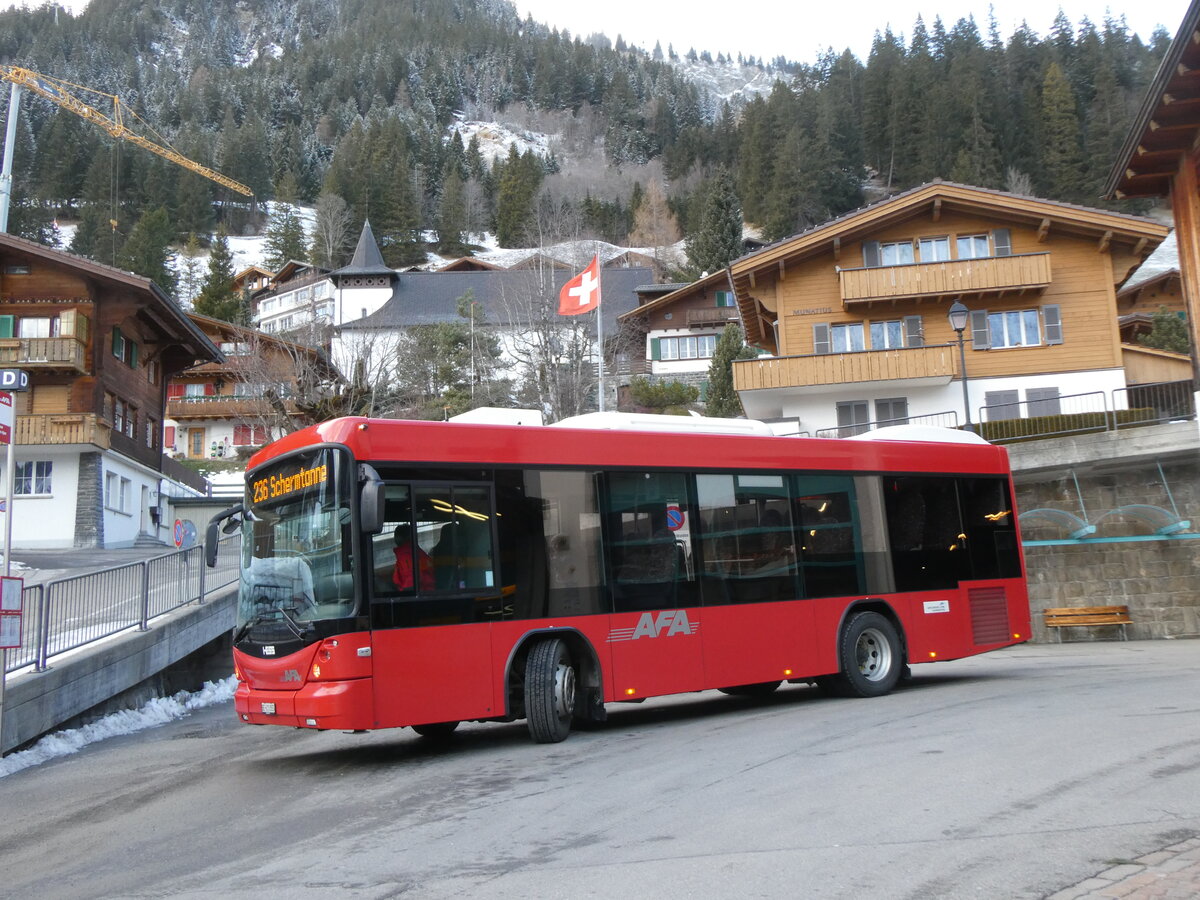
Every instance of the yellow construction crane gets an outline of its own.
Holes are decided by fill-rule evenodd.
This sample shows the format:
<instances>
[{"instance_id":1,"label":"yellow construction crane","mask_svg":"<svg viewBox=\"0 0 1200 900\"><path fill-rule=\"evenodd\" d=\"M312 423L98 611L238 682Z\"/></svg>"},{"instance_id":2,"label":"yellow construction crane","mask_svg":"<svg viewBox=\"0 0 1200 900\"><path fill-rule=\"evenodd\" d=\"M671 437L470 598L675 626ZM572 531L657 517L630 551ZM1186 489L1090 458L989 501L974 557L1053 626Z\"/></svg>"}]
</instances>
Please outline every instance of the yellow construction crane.
<instances>
[{"instance_id":1,"label":"yellow construction crane","mask_svg":"<svg viewBox=\"0 0 1200 900\"><path fill-rule=\"evenodd\" d=\"M11 159L20 89L26 89L85 119L98 125L114 137L132 143L249 198L255 196L250 188L178 153L147 124L115 96L16 66L0 65L0 81L10 82L12 86L8 118L8 135L5 144L3 171L0 175L0 231L6 230L9 196L11 192ZM108 115L76 96L75 92L86 92L101 98L111 106L112 114ZM126 120L139 123L141 128L153 135L157 140L152 140L127 125Z\"/></svg>"}]
</instances>

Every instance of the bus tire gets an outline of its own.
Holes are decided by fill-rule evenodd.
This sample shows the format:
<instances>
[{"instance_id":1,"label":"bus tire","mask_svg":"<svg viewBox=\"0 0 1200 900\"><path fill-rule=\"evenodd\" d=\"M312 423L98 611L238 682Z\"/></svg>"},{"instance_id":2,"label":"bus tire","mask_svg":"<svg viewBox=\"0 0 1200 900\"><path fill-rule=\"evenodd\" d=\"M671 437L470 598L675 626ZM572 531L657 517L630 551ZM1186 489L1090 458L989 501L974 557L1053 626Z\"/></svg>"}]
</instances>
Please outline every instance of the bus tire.
<instances>
[{"instance_id":1,"label":"bus tire","mask_svg":"<svg viewBox=\"0 0 1200 900\"><path fill-rule=\"evenodd\" d=\"M895 627L889 619L877 612L867 611L852 615L844 627L839 639L839 659L842 671L835 682L843 695L858 697L874 697L886 694L894 688L905 666L900 639Z\"/></svg>"},{"instance_id":2,"label":"bus tire","mask_svg":"<svg viewBox=\"0 0 1200 900\"><path fill-rule=\"evenodd\" d=\"M429 723L411 726L416 733L424 738L432 740L444 740L449 738L459 725L459 721L449 721L451 722Z\"/></svg>"},{"instance_id":3,"label":"bus tire","mask_svg":"<svg viewBox=\"0 0 1200 900\"><path fill-rule=\"evenodd\" d=\"M563 640L555 638L539 641L530 652L526 661L525 704L528 728L534 741L538 743L554 743L563 741L569 734L577 700L577 680L569 649Z\"/></svg>"},{"instance_id":4,"label":"bus tire","mask_svg":"<svg viewBox=\"0 0 1200 900\"><path fill-rule=\"evenodd\" d=\"M770 681L766 682L728 687L718 689L721 693L732 696L755 697L765 697L775 692L780 687L781 681Z\"/></svg>"}]
</instances>

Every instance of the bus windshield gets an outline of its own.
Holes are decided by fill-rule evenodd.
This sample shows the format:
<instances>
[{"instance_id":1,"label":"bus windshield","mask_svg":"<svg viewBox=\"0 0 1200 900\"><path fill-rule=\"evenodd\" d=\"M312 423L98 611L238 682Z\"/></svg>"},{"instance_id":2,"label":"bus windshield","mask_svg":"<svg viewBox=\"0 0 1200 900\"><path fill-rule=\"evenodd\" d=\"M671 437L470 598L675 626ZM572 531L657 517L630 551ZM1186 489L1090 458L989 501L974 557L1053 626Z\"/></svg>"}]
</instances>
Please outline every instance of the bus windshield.
<instances>
[{"instance_id":1,"label":"bus windshield","mask_svg":"<svg viewBox=\"0 0 1200 900\"><path fill-rule=\"evenodd\" d=\"M268 641L306 640L313 635L314 622L354 615L354 598L351 547L351 512L349 506L350 461L345 453L324 447L256 470L248 479L242 551L242 574L239 596L237 637Z\"/></svg>"}]
</instances>

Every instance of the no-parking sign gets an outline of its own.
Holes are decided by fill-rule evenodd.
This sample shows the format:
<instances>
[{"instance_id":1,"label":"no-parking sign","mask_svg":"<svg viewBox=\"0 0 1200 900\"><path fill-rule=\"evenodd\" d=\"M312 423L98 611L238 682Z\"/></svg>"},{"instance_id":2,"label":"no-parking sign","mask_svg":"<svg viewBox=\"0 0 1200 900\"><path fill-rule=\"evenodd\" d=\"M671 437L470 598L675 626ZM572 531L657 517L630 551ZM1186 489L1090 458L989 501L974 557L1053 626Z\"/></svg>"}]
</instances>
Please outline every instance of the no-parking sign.
<instances>
[{"instance_id":1,"label":"no-parking sign","mask_svg":"<svg viewBox=\"0 0 1200 900\"><path fill-rule=\"evenodd\" d=\"M678 505L669 505L666 510L666 520L667 528L672 531L677 531L684 526L684 513Z\"/></svg>"}]
</instances>

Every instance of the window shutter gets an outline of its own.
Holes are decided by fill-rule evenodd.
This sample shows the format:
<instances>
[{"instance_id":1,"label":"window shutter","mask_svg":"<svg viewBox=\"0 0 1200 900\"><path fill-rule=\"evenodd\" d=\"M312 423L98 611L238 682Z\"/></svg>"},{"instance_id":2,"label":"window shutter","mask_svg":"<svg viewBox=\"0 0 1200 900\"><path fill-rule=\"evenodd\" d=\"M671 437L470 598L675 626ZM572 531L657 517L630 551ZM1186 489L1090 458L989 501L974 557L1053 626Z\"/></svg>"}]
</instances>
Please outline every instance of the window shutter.
<instances>
[{"instance_id":1,"label":"window shutter","mask_svg":"<svg viewBox=\"0 0 1200 900\"><path fill-rule=\"evenodd\" d=\"M1006 257L1012 255L1011 234L1010 229L994 229L993 234L994 257Z\"/></svg>"},{"instance_id":2,"label":"window shutter","mask_svg":"<svg viewBox=\"0 0 1200 900\"><path fill-rule=\"evenodd\" d=\"M130 341L129 344L128 362L130 367L136 369L138 366L138 343Z\"/></svg>"},{"instance_id":3,"label":"window shutter","mask_svg":"<svg viewBox=\"0 0 1200 900\"><path fill-rule=\"evenodd\" d=\"M111 335L112 353L116 358L124 359L124 340L119 327L114 325Z\"/></svg>"},{"instance_id":4,"label":"window shutter","mask_svg":"<svg viewBox=\"0 0 1200 900\"><path fill-rule=\"evenodd\" d=\"M990 348L990 340L988 324L988 314L986 310L972 310L970 317L970 325L973 350L984 350Z\"/></svg>"},{"instance_id":5,"label":"window shutter","mask_svg":"<svg viewBox=\"0 0 1200 900\"><path fill-rule=\"evenodd\" d=\"M814 340L814 353L819 354L829 354L832 350L830 334L830 326L827 324L816 324L813 326Z\"/></svg>"},{"instance_id":6,"label":"window shutter","mask_svg":"<svg viewBox=\"0 0 1200 900\"><path fill-rule=\"evenodd\" d=\"M0 338L12 338L14 334L15 320L15 316L11 315L0 315Z\"/></svg>"},{"instance_id":7,"label":"window shutter","mask_svg":"<svg viewBox=\"0 0 1200 900\"><path fill-rule=\"evenodd\" d=\"M880 246L878 241L864 241L863 246L864 267L878 267L881 265L880 258Z\"/></svg>"},{"instance_id":8,"label":"window shutter","mask_svg":"<svg viewBox=\"0 0 1200 900\"><path fill-rule=\"evenodd\" d=\"M176 426L165 426L164 447L168 447L173 448L175 444L175 440Z\"/></svg>"},{"instance_id":9,"label":"window shutter","mask_svg":"<svg viewBox=\"0 0 1200 900\"><path fill-rule=\"evenodd\" d=\"M985 409L987 421L991 421L1020 418L1019 392L1015 390L1004 390L1002 391L989 391L985 393Z\"/></svg>"},{"instance_id":10,"label":"window shutter","mask_svg":"<svg viewBox=\"0 0 1200 900\"><path fill-rule=\"evenodd\" d=\"M204 383L204 396L216 396L216 391L215 384L211 383Z\"/></svg>"},{"instance_id":11,"label":"window shutter","mask_svg":"<svg viewBox=\"0 0 1200 900\"><path fill-rule=\"evenodd\" d=\"M904 316L903 321L904 338L906 347L920 347L924 346L923 326L923 320L920 315Z\"/></svg>"},{"instance_id":12,"label":"window shutter","mask_svg":"<svg viewBox=\"0 0 1200 900\"><path fill-rule=\"evenodd\" d=\"M1060 308L1057 304L1042 306L1042 312L1045 336L1045 344L1050 345L1058 345L1063 343L1063 339Z\"/></svg>"},{"instance_id":13,"label":"window shutter","mask_svg":"<svg viewBox=\"0 0 1200 900\"><path fill-rule=\"evenodd\" d=\"M658 361L662 359L661 352L661 339L655 338L650 340L651 360Z\"/></svg>"},{"instance_id":14,"label":"window shutter","mask_svg":"<svg viewBox=\"0 0 1200 900\"><path fill-rule=\"evenodd\" d=\"M185 394L185 387L181 384L172 384L167 386L167 399L173 399L183 397Z\"/></svg>"}]
</instances>

